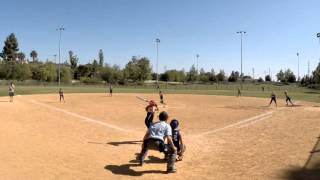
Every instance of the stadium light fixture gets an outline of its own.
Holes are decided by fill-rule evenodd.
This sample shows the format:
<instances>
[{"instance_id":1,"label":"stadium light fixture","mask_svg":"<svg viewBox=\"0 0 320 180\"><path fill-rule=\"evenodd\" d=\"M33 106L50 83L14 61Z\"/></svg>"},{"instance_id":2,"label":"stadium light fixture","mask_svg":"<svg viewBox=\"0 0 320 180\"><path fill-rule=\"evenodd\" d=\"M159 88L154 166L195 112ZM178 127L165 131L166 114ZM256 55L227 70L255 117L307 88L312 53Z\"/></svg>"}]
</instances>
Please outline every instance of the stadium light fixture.
<instances>
[{"instance_id":1,"label":"stadium light fixture","mask_svg":"<svg viewBox=\"0 0 320 180\"><path fill-rule=\"evenodd\" d=\"M156 69L157 73L156 71L156 77L157 85L160 85L158 84L159 74L158 76L159 72L158 74L158 68L159 54L159 46L160 40L158 37L156 40L157 57L156 58Z\"/></svg>"},{"instance_id":2,"label":"stadium light fixture","mask_svg":"<svg viewBox=\"0 0 320 180\"><path fill-rule=\"evenodd\" d=\"M65 29L64 27L60 27L55 30L59 31L59 52L58 57L59 55L58 59L59 57L58 73L58 83L60 87L61 81L61 70L60 66L61 62L60 64L61 60L61 39L62 31L66 30Z\"/></svg>"},{"instance_id":3,"label":"stadium light fixture","mask_svg":"<svg viewBox=\"0 0 320 180\"><path fill-rule=\"evenodd\" d=\"M243 50L242 45L243 39L243 35L246 34L246 31L238 31L237 34L240 34L241 38L241 71L240 75L241 79L241 89L243 89L243 51L242 53Z\"/></svg>"},{"instance_id":4,"label":"stadium light fixture","mask_svg":"<svg viewBox=\"0 0 320 180\"><path fill-rule=\"evenodd\" d=\"M299 60L300 62L299 57L300 56L299 52L297 52L298 64L298 75L297 80L300 81L300 74L299 70L300 72L300 66L299 68L300 64Z\"/></svg>"}]
</instances>

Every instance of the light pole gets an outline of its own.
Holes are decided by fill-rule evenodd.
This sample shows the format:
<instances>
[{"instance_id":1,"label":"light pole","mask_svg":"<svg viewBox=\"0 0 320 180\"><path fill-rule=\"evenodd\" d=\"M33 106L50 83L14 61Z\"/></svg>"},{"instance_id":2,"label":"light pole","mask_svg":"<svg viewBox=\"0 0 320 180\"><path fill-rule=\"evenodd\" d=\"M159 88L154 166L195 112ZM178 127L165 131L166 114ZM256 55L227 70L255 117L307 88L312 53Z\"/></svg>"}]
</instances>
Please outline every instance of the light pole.
<instances>
[{"instance_id":1,"label":"light pole","mask_svg":"<svg viewBox=\"0 0 320 180\"><path fill-rule=\"evenodd\" d=\"M246 31L239 31L236 33L240 34L241 38L241 74L240 72L241 80L241 89L243 89L243 62L242 47L243 35L246 34Z\"/></svg>"},{"instance_id":2,"label":"light pole","mask_svg":"<svg viewBox=\"0 0 320 180\"><path fill-rule=\"evenodd\" d=\"M61 53L61 37L62 31L66 30L65 29L64 27L60 27L55 30L59 31L59 52L58 57L59 55L58 59L59 57L58 73L58 81L60 87L61 79L61 75L60 70L61 72L60 67Z\"/></svg>"},{"instance_id":3,"label":"light pole","mask_svg":"<svg viewBox=\"0 0 320 180\"><path fill-rule=\"evenodd\" d=\"M196 56L197 62L196 60L197 65L196 63L197 67L197 75L199 73L199 69L198 65L199 61L199 57L200 57L198 53Z\"/></svg>"},{"instance_id":4,"label":"light pole","mask_svg":"<svg viewBox=\"0 0 320 180\"><path fill-rule=\"evenodd\" d=\"M320 33L317 33L317 37L319 40L319 46L320 44ZM320 57L319 59L319 64L320 62Z\"/></svg>"},{"instance_id":5,"label":"light pole","mask_svg":"<svg viewBox=\"0 0 320 180\"><path fill-rule=\"evenodd\" d=\"M298 75L297 79L299 83L300 78L299 74L300 74L299 70L300 72L300 68L299 65L300 67L299 58L299 53L297 53L298 63Z\"/></svg>"},{"instance_id":6,"label":"light pole","mask_svg":"<svg viewBox=\"0 0 320 180\"><path fill-rule=\"evenodd\" d=\"M159 52L159 47L160 39L157 38L156 41L157 56L156 59L156 72L157 70L156 75L157 85L159 85L158 82L158 62L159 54L158 50Z\"/></svg>"}]
</instances>

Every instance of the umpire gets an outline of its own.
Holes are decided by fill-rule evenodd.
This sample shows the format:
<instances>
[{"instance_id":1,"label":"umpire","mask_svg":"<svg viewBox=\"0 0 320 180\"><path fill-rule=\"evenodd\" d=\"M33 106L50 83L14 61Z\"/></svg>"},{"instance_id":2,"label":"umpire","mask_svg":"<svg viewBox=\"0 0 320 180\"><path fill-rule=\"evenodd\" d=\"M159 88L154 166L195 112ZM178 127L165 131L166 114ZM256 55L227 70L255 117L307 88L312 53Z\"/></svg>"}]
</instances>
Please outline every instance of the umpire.
<instances>
[{"instance_id":1,"label":"umpire","mask_svg":"<svg viewBox=\"0 0 320 180\"><path fill-rule=\"evenodd\" d=\"M167 173L172 173L176 172L175 164L177 152L172 140L172 130L169 124L167 124L167 121L169 117L167 113L162 111L159 115L159 119L160 121L155 123L150 126L147 132L144 137L142 148L139 158L140 164L142 166L148 150L154 150L162 152L166 154L168 158L167 163ZM165 144L165 139L167 139L168 144Z\"/></svg>"}]
</instances>

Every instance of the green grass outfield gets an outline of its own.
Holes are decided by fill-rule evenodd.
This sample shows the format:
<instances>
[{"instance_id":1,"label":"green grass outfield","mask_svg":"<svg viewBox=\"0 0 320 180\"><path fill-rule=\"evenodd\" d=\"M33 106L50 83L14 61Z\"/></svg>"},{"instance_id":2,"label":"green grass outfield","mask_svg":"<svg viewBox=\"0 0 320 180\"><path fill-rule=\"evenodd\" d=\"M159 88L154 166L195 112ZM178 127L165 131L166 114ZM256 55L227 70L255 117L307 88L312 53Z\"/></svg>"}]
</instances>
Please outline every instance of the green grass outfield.
<instances>
[{"instance_id":1,"label":"green grass outfield","mask_svg":"<svg viewBox=\"0 0 320 180\"><path fill-rule=\"evenodd\" d=\"M283 86L267 84L260 85L252 84L245 84L243 87L242 95L250 97L270 97L271 90L277 94L279 98L284 98L283 90L288 90L290 96L295 100L301 100L313 102L320 102L320 91L298 87L295 85L283 85ZM224 84L202 85L168 85L162 84L161 87L165 94L191 94L212 95L216 95L235 96L237 93L237 88L240 87L239 84ZM43 86L16 85L16 95L35 94L50 94L54 93L58 94L59 86ZM108 90L108 88L103 86L83 85L74 86L68 85L62 85L61 87L65 93L106 93ZM114 93L157 93L156 89L152 86L114 86ZM8 96L8 86L2 85L0 88L0 96ZM261 88L262 86L266 87L264 93Z\"/></svg>"}]
</instances>

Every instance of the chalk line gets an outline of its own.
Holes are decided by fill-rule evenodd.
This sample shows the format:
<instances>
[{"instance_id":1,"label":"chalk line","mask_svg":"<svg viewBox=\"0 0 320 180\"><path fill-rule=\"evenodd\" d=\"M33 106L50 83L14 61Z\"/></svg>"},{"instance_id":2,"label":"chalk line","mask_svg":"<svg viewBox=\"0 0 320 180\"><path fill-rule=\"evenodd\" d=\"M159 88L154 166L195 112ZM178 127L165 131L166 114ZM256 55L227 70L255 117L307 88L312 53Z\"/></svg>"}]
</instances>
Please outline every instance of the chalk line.
<instances>
[{"instance_id":1,"label":"chalk line","mask_svg":"<svg viewBox=\"0 0 320 180\"><path fill-rule=\"evenodd\" d=\"M261 119L266 117L267 116L271 116L273 113L273 111L270 111L253 117L248 118L232 124L226 126L221 128L216 129L209 131L196 135L197 136L201 136L211 134L213 134L227 129L238 126L239 125L243 125L249 122L257 121Z\"/></svg>"},{"instance_id":2,"label":"chalk line","mask_svg":"<svg viewBox=\"0 0 320 180\"><path fill-rule=\"evenodd\" d=\"M131 130L124 129L114 125L97 120L84 116L81 115L76 113L72 112L59 108L42 103L35 100L31 100L30 102L37 105L45 107L49 109L65 113L66 114L80 119L84 121L100 125L107 127L111 129L112 129L124 132L134 132Z\"/></svg>"}]
</instances>

